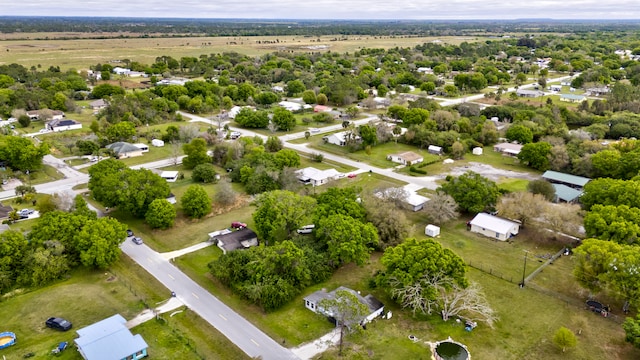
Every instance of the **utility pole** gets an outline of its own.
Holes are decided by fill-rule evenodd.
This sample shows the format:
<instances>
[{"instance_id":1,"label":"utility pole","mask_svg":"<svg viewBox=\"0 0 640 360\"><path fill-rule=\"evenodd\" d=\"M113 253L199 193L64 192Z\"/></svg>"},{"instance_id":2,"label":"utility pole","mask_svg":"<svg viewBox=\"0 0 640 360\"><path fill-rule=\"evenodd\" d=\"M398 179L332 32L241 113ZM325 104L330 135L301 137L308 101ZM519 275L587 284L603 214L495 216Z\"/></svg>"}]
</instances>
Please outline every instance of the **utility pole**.
<instances>
[{"instance_id":1,"label":"utility pole","mask_svg":"<svg viewBox=\"0 0 640 360\"><path fill-rule=\"evenodd\" d=\"M520 288L524 288L525 284L526 267L528 251L525 250L524 264L523 271L522 280L520 284L519 283Z\"/></svg>"}]
</instances>

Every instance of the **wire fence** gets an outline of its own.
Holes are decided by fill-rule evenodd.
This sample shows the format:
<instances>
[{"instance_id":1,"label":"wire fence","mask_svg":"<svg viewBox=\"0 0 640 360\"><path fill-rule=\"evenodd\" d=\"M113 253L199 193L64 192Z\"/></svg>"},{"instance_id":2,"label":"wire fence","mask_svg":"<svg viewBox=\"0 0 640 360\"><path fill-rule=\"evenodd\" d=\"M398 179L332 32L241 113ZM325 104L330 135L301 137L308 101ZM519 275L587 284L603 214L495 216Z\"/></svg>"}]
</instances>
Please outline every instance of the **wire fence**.
<instances>
[{"instance_id":1,"label":"wire fence","mask_svg":"<svg viewBox=\"0 0 640 360\"><path fill-rule=\"evenodd\" d=\"M551 264L560 257L564 253L564 249L551 256L544 264L543 264L537 268L525 278L525 284L528 288L547 296L549 296L564 302L566 306L591 311L591 309L586 305L586 301L551 290L538 285L529 281L534 279L544 268ZM519 277L514 280L514 277L505 275L491 267L481 263L477 263L467 262L468 266L492 276L517 285L520 285ZM626 316L620 316L607 311L606 318L619 324L622 324L625 320Z\"/></svg>"}]
</instances>

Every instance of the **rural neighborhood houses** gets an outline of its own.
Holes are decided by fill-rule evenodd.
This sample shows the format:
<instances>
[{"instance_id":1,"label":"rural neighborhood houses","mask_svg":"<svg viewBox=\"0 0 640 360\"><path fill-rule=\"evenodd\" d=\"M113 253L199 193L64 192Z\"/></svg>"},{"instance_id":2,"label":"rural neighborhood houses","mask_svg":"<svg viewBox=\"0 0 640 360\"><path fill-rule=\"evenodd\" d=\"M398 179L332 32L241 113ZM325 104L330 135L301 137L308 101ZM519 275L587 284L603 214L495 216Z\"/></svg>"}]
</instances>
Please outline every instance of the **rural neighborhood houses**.
<instances>
[{"instance_id":1,"label":"rural neighborhood houses","mask_svg":"<svg viewBox=\"0 0 640 360\"><path fill-rule=\"evenodd\" d=\"M323 137L324 142L335 145L340 146L346 146L349 140L357 142L361 140L360 136L359 136L354 133L350 131L343 131L328 135Z\"/></svg>"},{"instance_id":2,"label":"rural neighborhood houses","mask_svg":"<svg viewBox=\"0 0 640 360\"><path fill-rule=\"evenodd\" d=\"M209 236L209 241L215 243L223 252L225 254L230 251L241 249L245 249L259 245L257 234L250 229L245 227L234 231L226 229L210 233Z\"/></svg>"},{"instance_id":3,"label":"rural neighborhood houses","mask_svg":"<svg viewBox=\"0 0 640 360\"><path fill-rule=\"evenodd\" d=\"M118 360L127 359L136 360L141 359L147 356L147 344L140 334L133 335L126 326L126 321L121 315L117 314L108 318L78 330L77 331L79 337L74 340L79 352L85 360Z\"/></svg>"},{"instance_id":4,"label":"rural neighborhood houses","mask_svg":"<svg viewBox=\"0 0 640 360\"><path fill-rule=\"evenodd\" d=\"M297 177L303 184L308 185L317 186L321 185L326 184L331 181L343 177L343 174L334 169L320 170L312 167L308 167L296 171Z\"/></svg>"},{"instance_id":5,"label":"rural neighborhood houses","mask_svg":"<svg viewBox=\"0 0 640 360\"><path fill-rule=\"evenodd\" d=\"M361 296L360 293L345 287L341 286L330 292L323 289L315 292L307 296L303 299L306 308L316 313L329 317L330 319L334 317L330 310L323 309L319 304L323 299L335 299L336 295L336 292L343 290L350 292L358 298L359 302L367 306L369 310L369 314L364 317L361 323L363 325L382 315L384 311L384 304L370 294L364 297Z\"/></svg>"},{"instance_id":6,"label":"rural neighborhood houses","mask_svg":"<svg viewBox=\"0 0 640 360\"><path fill-rule=\"evenodd\" d=\"M27 116L32 120L43 120L40 115L44 114L42 110L31 110L26 112ZM65 116L64 112L57 110L47 110L51 112L51 116L50 120L62 120ZM49 119L44 119L44 120L48 120Z\"/></svg>"},{"instance_id":7,"label":"rural neighborhood houses","mask_svg":"<svg viewBox=\"0 0 640 360\"><path fill-rule=\"evenodd\" d=\"M74 120L68 119L56 119L48 122L46 128L54 132L59 132L63 131L80 129L82 128L82 124Z\"/></svg>"},{"instance_id":8,"label":"rural neighborhood houses","mask_svg":"<svg viewBox=\"0 0 640 360\"><path fill-rule=\"evenodd\" d=\"M518 89L516 92L517 96L519 97L534 98L544 96L544 92L542 91L536 90Z\"/></svg>"},{"instance_id":9,"label":"rural neighborhood houses","mask_svg":"<svg viewBox=\"0 0 640 360\"><path fill-rule=\"evenodd\" d=\"M127 158L141 156L143 155L143 150L132 144L125 142L117 142L104 146L108 149L112 150L117 158Z\"/></svg>"},{"instance_id":10,"label":"rural neighborhood houses","mask_svg":"<svg viewBox=\"0 0 640 360\"><path fill-rule=\"evenodd\" d=\"M494 151L501 153L506 156L510 156L515 157L519 154L522 149L523 145L511 143L500 143L495 145L494 146Z\"/></svg>"},{"instance_id":11,"label":"rural neighborhood houses","mask_svg":"<svg viewBox=\"0 0 640 360\"><path fill-rule=\"evenodd\" d=\"M479 213L468 223L470 227L470 231L476 233L501 241L505 241L518 234L520 225L518 223L485 213Z\"/></svg>"},{"instance_id":12,"label":"rural neighborhood houses","mask_svg":"<svg viewBox=\"0 0 640 360\"><path fill-rule=\"evenodd\" d=\"M108 103L103 99L99 99L89 103L89 107L93 110L95 111L103 109L107 107L108 105Z\"/></svg>"},{"instance_id":13,"label":"rural neighborhood houses","mask_svg":"<svg viewBox=\"0 0 640 360\"><path fill-rule=\"evenodd\" d=\"M391 154L387 156L387 159L393 162L398 163L402 165L408 166L417 164L423 162L424 158L420 155L414 152L409 151L397 154Z\"/></svg>"},{"instance_id":14,"label":"rural neighborhood houses","mask_svg":"<svg viewBox=\"0 0 640 360\"><path fill-rule=\"evenodd\" d=\"M444 151L442 147L434 145L429 145L427 149L430 154L439 155L445 154L444 153Z\"/></svg>"},{"instance_id":15,"label":"rural neighborhood houses","mask_svg":"<svg viewBox=\"0 0 640 360\"><path fill-rule=\"evenodd\" d=\"M560 97L560 101L573 103L577 103L582 102L586 100L586 97L582 95L568 94L561 94Z\"/></svg>"}]
</instances>

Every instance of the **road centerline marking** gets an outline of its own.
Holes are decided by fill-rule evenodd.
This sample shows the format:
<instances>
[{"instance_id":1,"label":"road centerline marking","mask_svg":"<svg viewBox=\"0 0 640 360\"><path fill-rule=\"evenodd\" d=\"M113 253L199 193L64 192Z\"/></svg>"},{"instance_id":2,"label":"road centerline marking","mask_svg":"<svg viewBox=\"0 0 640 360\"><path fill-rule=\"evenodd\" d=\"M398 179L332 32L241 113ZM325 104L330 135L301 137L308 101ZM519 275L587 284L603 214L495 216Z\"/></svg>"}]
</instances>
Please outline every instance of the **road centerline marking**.
<instances>
[{"instance_id":1,"label":"road centerline marking","mask_svg":"<svg viewBox=\"0 0 640 360\"><path fill-rule=\"evenodd\" d=\"M225 317L221 314L218 315L223 319L223 320L228 321L226 317Z\"/></svg>"},{"instance_id":2,"label":"road centerline marking","mask_svg":"<svg viewBox=\"0 0 640 360\"><path fill-rule=\"evenodd\" d=\"M255 345L259 347L260 346L255 340L251 339L250 339Z\"/></svg>"},{"instance_id":3,"label":"road centerline marking","mask_svg":"<svg viewBox=\"0 0 640 360\"><path fill-rule=\"evenodd\" d=\"M200 299L199 298L196 294L192 292L192 294L196 299Z\"/></svg>"}]
</instances>

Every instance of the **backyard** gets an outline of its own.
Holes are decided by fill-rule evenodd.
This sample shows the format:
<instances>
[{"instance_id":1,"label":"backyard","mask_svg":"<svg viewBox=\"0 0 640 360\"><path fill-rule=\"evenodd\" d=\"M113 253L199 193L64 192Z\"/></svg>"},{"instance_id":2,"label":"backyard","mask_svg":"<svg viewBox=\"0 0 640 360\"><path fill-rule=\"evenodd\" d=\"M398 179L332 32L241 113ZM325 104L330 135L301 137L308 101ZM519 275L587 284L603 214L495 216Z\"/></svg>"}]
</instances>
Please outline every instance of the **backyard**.
<instances>
[{"instance_id":1,"label":"backyard","mask_svg":"<svg viewBox=\"0 0 640 360\"><path fill-rule=\"evenodd\" d=\"M152 307L170 296L169 292L152 277L127 257L122 255L121 260L106 271L96 271L81 269L72 272L68 278L45 287L26 292L19 290L4 295L0 304L3 330L15 332L18 339L15 346L2 350L2 354L8 359L22 358L29 354L37 358L45 358L51 354L51 350L61 341L67 341L72 345L76 330L118 313L127 319L131 319L148 306ZM133 328L132 333L141 333L149 345L149 352L156 358L170 358L177 353L181 359L219 358L230 359L243 359L247 357L221 334L189 311L170 318L166 326L152 321ZM73 323L73 329L67 332L60 332L46 328L43 321L52 316L58 316L67 319ZM81 359L80 354L71 346L68 350L60 354L61 359ZM191 347L185 345L191 343Z\"/></svg>"}]
</instances>

